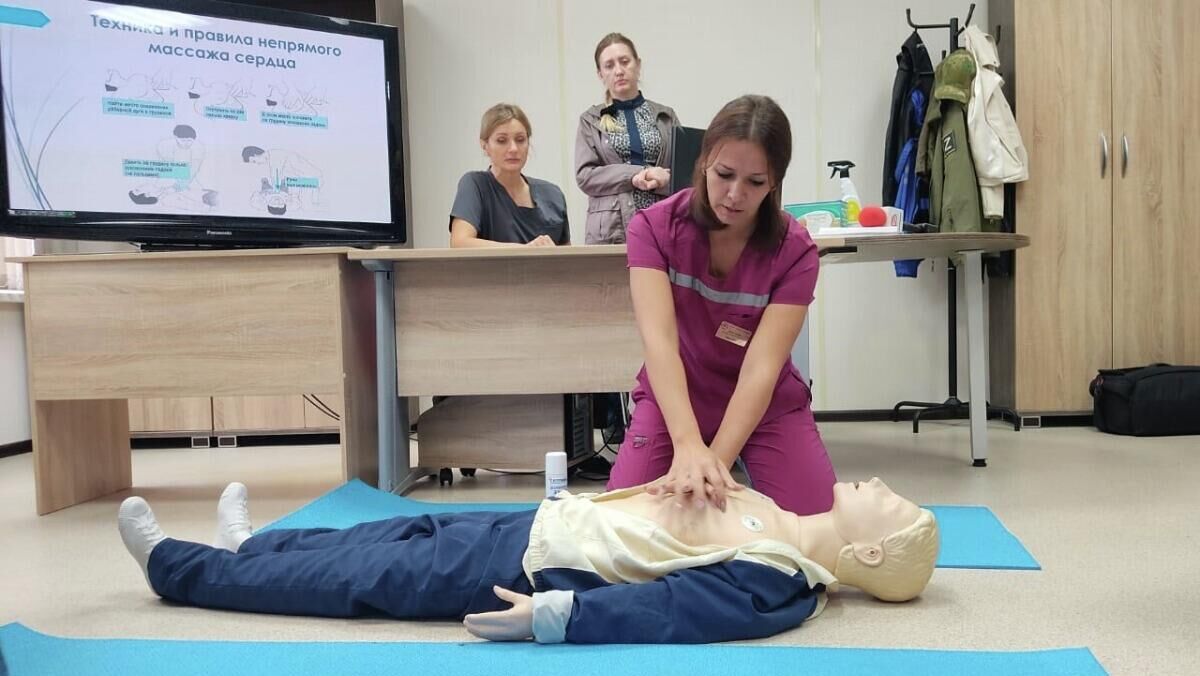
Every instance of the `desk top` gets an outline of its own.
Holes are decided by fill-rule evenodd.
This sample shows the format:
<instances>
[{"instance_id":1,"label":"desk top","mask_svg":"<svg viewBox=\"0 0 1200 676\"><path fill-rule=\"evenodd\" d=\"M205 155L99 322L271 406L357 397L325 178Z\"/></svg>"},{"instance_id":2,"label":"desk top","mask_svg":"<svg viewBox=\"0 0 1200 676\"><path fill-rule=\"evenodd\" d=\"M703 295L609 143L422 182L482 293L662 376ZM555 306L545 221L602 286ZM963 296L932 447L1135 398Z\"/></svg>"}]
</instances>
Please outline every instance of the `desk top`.
<instances>
[{"instance_id":1,"label":"desk top","mask_svg":"<svg viewBox=\"0 0 1200 676\"><path fill-rule=\"evenodd\" d=\"M584 257L588 258L625 257L627 248L623 244L605 245L550 247L429 248L419 249L388 248L362 249L341 246L254 249L247 249L48 255L14 258L9 261L26 263L88 261L136 261L162 259L218 258L330 254L345 255L351 260L416 261L517 259L549 257L561 258ZM1031 243L1027 236L1009 233L933 233L923 234L825 236L814 239L822 253L822 263L885 261L912 258L940 258L967 251L997 252L1025 247Z\"/></svg>"},{"instance_id":2,"label":"desk top","mask_svg":"<svg viewBox=\"0 0 1200 676\"><path fill-rule=\"evenodd\" d=\"M353 249L337 245L328 247L299 247L193 250L144 252L138 251L105 253L34 255L36 256L10 258L8 262L31 263L89 261L133 261L174 259L251 257L330 254L343 255Z\"/></svg>"},{"instance_id":3,"label":"desk top","mask_svg":"<svg viewBox=\"0 0 1200 676\"><path fill-rule=\"evenodd\" d=\"M551 257L560 258L593 258L616 257L624 259L626 255L626 248L624 244L545 247L488 247L466 248L433 248L411 249L387 248L352 250L348 255L349 260L376 260L419 261L514 259Z\"/></svg>"},{"instance_id":4,"label":"desk top","mask_svg":"<svg viewBox=\"0 0 1200 676\"><path fill-rule=\"evenodd\" d=\"M822 263L884 261L911 258L932 258L945 257L967 251L996 252L1020 248L1030 245L1028 236L1009 233L933 233L929 234L867 235L852 235L844 237L821 237L814 240L822 251ZM348 254L349 260L375 260L414 261L511 259L549 257L625 257L626 248L624 244L608 245L549 247L438 248L416 249L383 248L370 250L352 249Z\"/></svg>"},{"instance_id":5,"label":"desk top","mask_svg":"<svg viewBox=\"0 0 1200 676\"><path fill-rule=\"evenodd\" d=\"M1030 246L1029 236L1011 233L930 233L926 234L859 235L841 237L822 237L815 240L820 248L822 264L872 262L929 258L943 258L966 252L977 252L991 253L1016 249Z\"/></svg>"}]
</instances>

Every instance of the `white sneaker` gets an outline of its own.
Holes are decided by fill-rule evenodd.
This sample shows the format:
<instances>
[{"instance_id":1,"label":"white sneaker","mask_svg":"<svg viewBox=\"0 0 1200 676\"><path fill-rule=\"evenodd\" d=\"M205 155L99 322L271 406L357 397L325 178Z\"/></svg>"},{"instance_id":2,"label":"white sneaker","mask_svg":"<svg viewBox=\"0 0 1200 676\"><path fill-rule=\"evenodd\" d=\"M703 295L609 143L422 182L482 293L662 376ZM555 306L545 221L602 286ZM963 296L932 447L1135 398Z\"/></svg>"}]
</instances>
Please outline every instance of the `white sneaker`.
<instances>
[{"instance_id":1,"label":"white sneaker","mask_svg":"<svg viewBox=\"0 0 1200 676\"><path fill-rule=\"evenodd\" d=\"M236 553L240 547L253 533L248 508L248 497L246 485L234 481L226 487L219 498L217 509L217 527L213 547Z\"/></svg>"},{"instance_id":2,"label":"white sneaker","mask_svg":"<svg viewBox=\"0 0 1200 676\"><path fill-rule=\"evenodd\" d=\"M149 583L148 570L148 560L153 549L166 537L147 502L142 497L130 497L121 504L118 513L118 530L126 548L138 564Z\"/></svg>"}]
</instances>

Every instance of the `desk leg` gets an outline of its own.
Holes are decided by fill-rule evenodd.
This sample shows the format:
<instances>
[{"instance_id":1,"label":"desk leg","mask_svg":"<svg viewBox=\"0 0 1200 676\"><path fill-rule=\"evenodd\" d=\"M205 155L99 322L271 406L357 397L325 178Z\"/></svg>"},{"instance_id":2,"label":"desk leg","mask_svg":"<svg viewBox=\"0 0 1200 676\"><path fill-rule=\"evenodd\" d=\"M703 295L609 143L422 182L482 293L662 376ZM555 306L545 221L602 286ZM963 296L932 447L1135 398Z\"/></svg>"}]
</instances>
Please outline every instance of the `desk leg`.
<instances>
[{"instance_id":1,"label":"desk leg","mask_svg":"<svg viewBox=\"0 0 1200 676\"><path fill-rule=\"evenodd\" d=\"M378 489L403 494L412 488L415 483L429 474L421 468L412 466L410 459L409 427L407 399L399 399L397 391L396 326L394 289L392 273L393 263L389 261L364 261L364 265L375 274L376 307L376 351L378 402L378 464L379 470ZM397 475L396 467L406 468L402 477Z\"/></svg>"},{"instance_id":2,"label":"desk leg","mask_svg":"<svg viewBox=\"0 0 1200 676\"><path fill-rule=\"evenodd\" d=\"M132 487L128 407L126 399L111 400L35 401L31 407L37 512L42 515Z\"/></svg>"},{"instance_id":3,"label":"desk leg","mask_svg":"<svg viewBox=\"0 0 1200 676\"><path fill-rule=\"evenodd\" d=\"M963 253L964 281L966 300L969 370L971 453L974 466L981 467L986 466L988 454L987 435L987 337L985 333L983 320L984 306L982 264L982 254L978 252Z\"/></svg>"}]
</instances>

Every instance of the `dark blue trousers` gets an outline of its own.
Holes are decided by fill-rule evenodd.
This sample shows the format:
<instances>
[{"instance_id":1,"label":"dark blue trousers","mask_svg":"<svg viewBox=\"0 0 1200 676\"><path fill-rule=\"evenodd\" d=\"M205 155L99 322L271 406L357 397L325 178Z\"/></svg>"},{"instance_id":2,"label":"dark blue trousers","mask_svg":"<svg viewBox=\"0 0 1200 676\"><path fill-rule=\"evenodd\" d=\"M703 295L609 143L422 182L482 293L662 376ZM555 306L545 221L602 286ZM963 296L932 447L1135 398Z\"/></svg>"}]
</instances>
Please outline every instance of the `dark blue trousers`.
<instances>
[{"instance_id":1,"label":"dark blue trousers","mask_svg":"<svg viewBox=\"0 0 1200 676\"><path fill-rule=\"evenodd\" d=\"M346 529L271 530L253 536L235 553L199 544L166 539L153 549L147 568L152 588L163 598L193 606L254 612L335 617L386 615L398 618L461 618L466 614L508 608L509 604L496 598L491 586L498 585L529 595L534 590L521 568L536 510L517 512L464 512L402 517L362 524Z\"/></svg>"}]
</instances>

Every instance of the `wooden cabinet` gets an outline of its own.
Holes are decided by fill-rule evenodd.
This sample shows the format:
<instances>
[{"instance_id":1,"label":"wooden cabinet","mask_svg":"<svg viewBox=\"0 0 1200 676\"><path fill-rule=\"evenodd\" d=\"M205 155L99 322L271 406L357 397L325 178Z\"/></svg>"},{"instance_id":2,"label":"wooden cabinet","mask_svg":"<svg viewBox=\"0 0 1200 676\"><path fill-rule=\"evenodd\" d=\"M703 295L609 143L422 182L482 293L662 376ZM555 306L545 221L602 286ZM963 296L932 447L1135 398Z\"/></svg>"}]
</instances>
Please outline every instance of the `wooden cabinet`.
<instances>
[{"instance_id":1,"label":"wooden cabinet","mask_svg":"<svg viewBox=\"0 0 1200 676\"><path fill-rule=\"evenodd\" d=\"M340 395L332 393L303 395L130 399L129 404L130 431L134 433L178 433L182 435L205 435L258 432L294 432L306 430L330 431L340 429Z\"/></svg>"},{"instance_id":2,"label":"wooden cabinet","mask_svg":"<svg viewBox=\"0 0 1200 676\"><path fill-rule=\"evenodd\" d=\"M280 395L278 396L251 396L213 397L213 428L215 432L220 433L255 431L292 431L305 429L305 414L303 397L296 395Z\"/></svg>"},{"instance_id":3,"label":"wooden cabinet","mask_svg":"<svg viewBox=\"0 0 1200 676\"><path fill-rule=\"evenodd\" d=\"M1015 114L1029 157L1029 181L1016 185L1015 231L1031 236L1032 245L1017 256L1012 278L993 280L991 309L993 401L1030 413L1067 413L1091 410L1087 385L1098 369L1155 362L1200 363L1200 291L1188 269L1200 253L1200 234L1186 221L1184 204L1200 182L1200 167L1187 159L1200 156L1200 120L1193 114L1200 99L1200 46L1186 42L1189 28L1200 25L1200 4L1185 0L1055 0L993 0L990 26L1001 25L1001 60Z\"/></svg>"},{"instance_id":4,"label":"wooden cabinet","mask_svg":"<svg viewBox=\"0 0 1200 676\"><path fill-rule=\"evenodd\" d=\"M340 397L327 393L325 394L311 394L304 397L303 405L304 413L304 428L309 429L337 429L342 412L339 405Z\"/></svg>"},{"instance_id":5,"label":"wooden cabinet","mask_svg":"<svg viewBox=\"0 0 1200 676\"><path fill-rule=\"evenodd\" d=\"M1195 32L1200 26L1200 4L1194 0L1113 0L1113 59L1115 89L1112 126L1115 151L1114 181L1113 312L1114 365L1127 366L1158 362L1200 364L1200 204L1197 200L1200 181L1200 46Z\"/></svg>"},{"instance_id":6,"label":"wooden cabinet","mask_svg":"<svg viewBox=\"0 0 1200 676\"><path fill-rule=\"evenodd\" d=\"M128 400L129 416L129 427L131 432L173 432L188 433L201 432L206 435L213 429L212 402L211 397L191 397L187 398L166 398L132 399Z\"/></svg>"}]
</instances>

